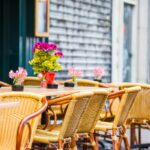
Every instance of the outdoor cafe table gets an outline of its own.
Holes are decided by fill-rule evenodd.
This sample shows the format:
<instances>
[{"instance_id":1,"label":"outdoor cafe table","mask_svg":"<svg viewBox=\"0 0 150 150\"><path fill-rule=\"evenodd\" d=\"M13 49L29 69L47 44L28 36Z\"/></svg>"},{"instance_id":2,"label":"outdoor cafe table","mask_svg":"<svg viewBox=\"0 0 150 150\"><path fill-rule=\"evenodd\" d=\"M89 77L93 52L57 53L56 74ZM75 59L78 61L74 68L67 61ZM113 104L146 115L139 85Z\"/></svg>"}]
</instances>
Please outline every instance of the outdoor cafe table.
<instances>
[{"instance_id":1,"label":"outdoor cafe table","mask_svg":"<svg viewBox=\"0 0 150 150\"><path fill-rule=\"evenodd\" d=\"M59 89L54 89L42 88L39 86L24 86L24 88L23 92L29 92L42 95L47 97L49 99L53 98L59 96L57 97L64 95L68 95L73 93L85 91L86 92L99 89L104 89L110 92L111 92L111 89L109 88L92 87L85 87L77 86L72 88L68 87L65 87L61 85L57 88ZM11 87L1 87L0 89L0 93L9 92L14 92L11 89Z\"/></svg>"},{"instance_id":2,"label":"outdoor cafe table","mask_svg":"<svg viewBox=\"0 0 150 150\"><path fill-rule=\"evenodd\" d=\"M110 92L113 90L110 88L93 87L86 87L78 86L69 88L71 87L64 87L63 85L59 85L58 88L59 89L54 89L42 88L39 86L24 86L24 88L23 92L30 92L35 94L39 94L44 96L49 100L56 97L68 95L79 92L89 92L87 91L91 92L93 90L97 90L101 89L104 90L104 89ZM13 92L11 88L12 87L1 87L0 89L0 93L11 92ZM42 118L42 122L40 123L45 124L46 120L45 113L43 113Z\"/></svg>"}]
</instances>

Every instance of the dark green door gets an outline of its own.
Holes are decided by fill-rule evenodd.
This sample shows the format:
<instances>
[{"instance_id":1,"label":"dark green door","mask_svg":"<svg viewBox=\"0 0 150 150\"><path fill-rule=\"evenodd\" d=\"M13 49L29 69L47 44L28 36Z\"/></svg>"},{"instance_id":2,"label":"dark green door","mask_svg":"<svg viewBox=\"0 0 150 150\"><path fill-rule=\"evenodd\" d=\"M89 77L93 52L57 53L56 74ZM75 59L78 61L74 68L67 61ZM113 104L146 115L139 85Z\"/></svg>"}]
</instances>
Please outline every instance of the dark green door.
<instances>
[{"instance_id":1,"label":"dark green door","mask_svg":"<svg viewBox=\"0 0 150 150\"><path fill-rule=\"evenodd\" d=\"M32 57L32 49L35 42L40 41L48 41L48 38L40 38L34 37L34 0L1 0L0 3L0 80L7 82L11 82L8 76L9 71L12 69L12 70L16 70L19 66L23 67L28 70L28 75L33 75L33 72L28 62Z\"/></svg>"},{"instance_id":2,"label":"dark green door","mask_svg":"<svg viewBox=\"0 0 150 150\"><path fill-rule=\"evenodd\" d=\"M1 53L0 58L0 80L2 80L6 82L9 82L9 79L8 74L10 69L16 69L18 65L18 58L19 50L18 46L19 40L19 29L18 4L18 0L1 0L0 5L1 16L0 21L1 26L0 27L0 33L1 31L0 38L0 42L1 50L0 48Z\"/></svg>"}]
</instances>

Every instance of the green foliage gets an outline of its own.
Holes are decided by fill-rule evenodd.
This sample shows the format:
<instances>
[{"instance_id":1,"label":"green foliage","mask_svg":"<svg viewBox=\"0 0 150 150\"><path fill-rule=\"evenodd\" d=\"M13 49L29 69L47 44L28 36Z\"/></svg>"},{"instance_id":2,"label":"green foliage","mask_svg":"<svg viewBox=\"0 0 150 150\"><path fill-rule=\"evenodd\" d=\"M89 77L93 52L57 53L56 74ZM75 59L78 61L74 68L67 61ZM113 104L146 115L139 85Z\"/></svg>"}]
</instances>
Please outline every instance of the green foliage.
<instances>
[{"instance_id":1,"label":"green foliage","mask_svg":"<svg viewBox=\"0 0 150 150\"><path fill-rule=\"evenodd\" d=\"M42 72L54 71L58 71L63 69L62 68L60 64L58 63L58 59L60 58L59 56L54 54L54 51L44 51L36 49L36 51L34 53L33 59L29 61L29 64L33 65L32 66L33 71L34 69L34 74L38 74Z\"/></svg>"}]
</instances>

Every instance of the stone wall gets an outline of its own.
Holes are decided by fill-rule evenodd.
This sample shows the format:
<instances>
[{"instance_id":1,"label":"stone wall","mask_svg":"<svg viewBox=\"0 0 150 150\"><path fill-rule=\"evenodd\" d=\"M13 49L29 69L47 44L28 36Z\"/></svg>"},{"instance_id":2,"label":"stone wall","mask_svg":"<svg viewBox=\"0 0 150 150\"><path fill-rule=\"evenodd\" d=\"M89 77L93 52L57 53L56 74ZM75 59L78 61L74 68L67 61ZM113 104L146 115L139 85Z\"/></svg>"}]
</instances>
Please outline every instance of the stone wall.
<instances>
[{"instance_id":1,"label":"stone wall","mask_svg":"<svg viewBox=\"0 0 150 150\"><path fill-rule=\"evenodd\" d=\"M112 0L51 0L50 5L50 29L49 42L54 42L59 45L59 49L63 51L65 57L60 61L63 67L63 71L57 73L57 79L64 79L68 78L67 71L69 67L73 66L84 70L84 78L93 79L93 75L92 71L94 67L104 67L106 74L102 81L107 82L111 82L111 46L112 42L111 29L112 2Z\"/></svg>"}]
</instances>

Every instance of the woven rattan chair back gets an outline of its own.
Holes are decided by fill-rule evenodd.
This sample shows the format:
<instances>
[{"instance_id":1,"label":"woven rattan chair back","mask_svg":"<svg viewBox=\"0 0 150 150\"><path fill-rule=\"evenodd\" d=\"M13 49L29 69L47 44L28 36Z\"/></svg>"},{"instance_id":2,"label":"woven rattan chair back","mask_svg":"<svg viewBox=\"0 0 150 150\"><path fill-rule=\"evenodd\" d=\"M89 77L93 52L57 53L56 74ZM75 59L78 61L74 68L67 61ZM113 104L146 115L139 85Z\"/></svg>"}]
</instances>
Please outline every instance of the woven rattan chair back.
<instances>
[{"instance_id":1,"label":"woven rattan chair back","mask_svg":"<svg viewBox=\"0 0 150 150\"><path fill-rule=\"evenodd\" d=\"M17 130L21 120L26 116L31 114L38 110L42 105L42 97L34 94L29 93L15 92L11 92L13 93L8 93L0 94L0 102L14 102L18 104L15 107L1 108L0 109L0 150L16 150L16 144ZM26 126L23 133L21 145L21 150L24 149L25 146L29 139L29 130ZM31 145L33 137L33 133L34 134L38 124L40 117L35 117L37 118L33 119L32 120L30 123L32 131L31 132L31 141L30 145Z\"/></svg>"},{"instance_id":2,"label":"woven rattan chair back","mask_svg":"<svg viewBox=\"0 0 150 150\"><path fill-rule=\"evenodd\" d=\"M95 87L99 87L99 83L96 81L94 81L86 79L76 79L76 82L78 86L88 86ZM72 82L71 78L70 80L66 80L65 82Z\"/></svg>"},{"instance_id":3,"label":"woven rattan chair back","mask_svg":"<svg viewBox=\"0 0 150 150\"><path fill-rule=\"evenodd\" d=\"M136 119L145 119L149 120L150 118L150 108L149 110L150 106L150 85L146 84L136 83L125 83L121 85L120 84L120 89L123 89L127 87L135 86L139 86L141 87L141 91L137 94L135 103L134 104L129 115L129 116L132 120L133 118Z\"/></svg>"},{"instance_id":4,"label":"woven rattan chair back","mask_svg":"<svg viewBox=\"0 0 150 150\"><path fill-rule=\"evenodd\" d=\"M34 77L30 76L31 77L26 77L23 84L26 85L36 85L34 86L39 85L40 85L41 81L38 77Z\"/></svg>"},{"instance_id":5,"label":"woven rattan chair back","mask_svg":"<svg viewBox=\"0 0 150 150\"><path fill-rule=\"evenodd\" d=\"M127 119L129 112L130 112L136 97L138 93L141 89L140 87L132 87L130 88L125 88L124 90L125 92L122 97L120 103L117 114L116 114L113 124L113 128L117 128L115 127L120 126L124 124Z\"/></svg>"},{"instance_id":6,"label":"woven rattan chair back","mask_svg":"<svg viewBox=\"0 0 150 150\"><path fill-rule=\"evenodd\" d=\"M108 92L104 90L98 90L93 92L94 93L87 106L81 118L77 131L77 133L88 133L92 130L93 130L96 124L100 117L100 114L102 110L104 107L108 94Z\"/></svg>"},{"instance_id":7,"label":"woven rattan chair back","mask_svg":"<svg viewBox=\"0 0 150 150\"><path fill-rule=\"evenodd\" d=\"M98 87L99 85L100 84L96 81L89 80L85 79L78 79L77 81L77 85L80 86L91 86Z\"/></svg>"},{"instance_id":8,"label":"woven rattan chair back","mask_svg":"<svg viewBox=\"0 0 150 150\"><path fill-rule=\"evenodd\" d=\"M74 136L74 135L76 131L76 129L78 125L83 112L90 100L93 94L92 92L87 92L89 93L83 93L73 94L73 98L70 102L68 106L68 108L66 112L62 127L60 132L59 139L67 138L70 137Z\"/></svg>"}]
</instances>

